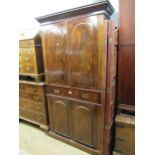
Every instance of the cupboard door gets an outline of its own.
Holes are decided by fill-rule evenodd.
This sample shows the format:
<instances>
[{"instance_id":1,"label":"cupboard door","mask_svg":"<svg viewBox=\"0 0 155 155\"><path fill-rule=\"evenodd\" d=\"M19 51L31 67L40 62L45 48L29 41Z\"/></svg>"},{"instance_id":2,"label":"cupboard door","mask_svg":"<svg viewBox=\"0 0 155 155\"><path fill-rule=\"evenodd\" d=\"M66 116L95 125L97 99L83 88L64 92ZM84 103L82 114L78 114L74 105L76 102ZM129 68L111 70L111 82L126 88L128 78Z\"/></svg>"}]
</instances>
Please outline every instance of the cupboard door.
<instances>
[{"instance_id":1,"label":"cupboard door","mask_svg":"<svg viewBox=\"0 0 155 155\"><path fill-rule=\"evenodd\" d=\"M49 84L55 83L60 84L67 84L67 75L68 71L67 62L67 47L66 28L66 24L65 22L61 22L59 23L48 25L43 27L42 32L42 38L44 54L44 62L46 78L46 82Z\"/></svg>"},{"instance_id":2,"label":"cupboard door","mask_svg":"<svg viewBox=\"0 0 155 155\"><path fill-rule=\"evenodd\" d=\"M69 135L69 104L67 100L59 98L60 97L55 97L51 95L47 97L48 99L49 118L50 122L50 128L55 132L59 134L64 136L69 137L70 133Z\"/></svg>"},{"instance_id":3,"label":"cupboard door","mask_svg":"<svg viewBox=\"0 0 155 155\"><path fill-rule=\"evenodd\" d=\"M94 147L96 142L95 138L96 136L96 118L97 113L95 105L90 105L86 103L82 103L74 101L71 101L71 126L72 136L74 140L80 143L84 144L88 146Z\"/></svg>"},{"instance_id":4,"label":"cupboard door","mask_svg":"<svg viewBox=\"0 0 155 155\"><path fill-rule=\"evenodd\" d=\"M95 16L93 17L89 17L77 19L70 20L68 25L69 29L69 35L70 55L70 60L71 78L71 85L74 86L84 87L88 88L92 88L96 86L97 84L97 72L96 67L97 69L98 52L97 39L98 41L97 34L97 17Z\"/></svg>"}]
</instances>

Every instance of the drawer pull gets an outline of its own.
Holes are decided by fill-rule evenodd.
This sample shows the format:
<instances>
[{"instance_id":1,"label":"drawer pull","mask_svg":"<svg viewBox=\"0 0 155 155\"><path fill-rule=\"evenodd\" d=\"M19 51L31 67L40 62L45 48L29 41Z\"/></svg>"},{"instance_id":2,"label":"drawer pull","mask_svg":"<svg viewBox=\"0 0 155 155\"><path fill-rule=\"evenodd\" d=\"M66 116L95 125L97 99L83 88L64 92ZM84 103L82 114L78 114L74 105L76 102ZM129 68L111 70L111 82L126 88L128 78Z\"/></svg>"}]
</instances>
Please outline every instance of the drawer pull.
<instances>
[{"instance_id":1,"label":"drawer pull","mask_svg":"<svg viewBox=\"0 0 155 155\"><path fill-rule=\"evenodd\" d=\"M25 61L29 61L29 57L27 57L26 56Z\"/></svg>"},{"instance_id":2,"label":"drawer pull","mask_svg":"<svg viewBox=\"0 0 155 155\"><path fill-rule=\"evenodd\" d=\"M117 137L116 138L115 136L116 140L120 141L125 142L125 139Z\"/></svg>"},{"instance_id":3,"label":"drawer pull","mask_svg":"<svg viewBox=\"0 0 155 155\"><path fill-rule=\"evenodd\" d=\"M30 87L31 91L35 92L34 91L37 89L34 87Z\"/></svg>"},{"instance_id":4,"label":"drawer pull","mask_svg":"<svg viewBox=\"0 0 155 155\"><path fill-rule=\"evenodd\" d=\"M60 90L58 89L54 89L54 93L56 94L60 94Z\"/></svg>"},{"instance_id":5,"label":"drawer pull","mask_svg":"<svg viewBox=\"0 0 155 155\"><path fill-rule=\"evenodd\" d=\"M35 108L37 110L41 109L40 108L40 106L36 105Z\"/></svg>"},{"instance_id":6,"label":"drawer pull","mask_svg":"<svg viewBox=\"0 0 155 155\"><path fill-rule=\"evenodd\" d=\"M87 94L81 94L81 97L85 99L88 99L89 97L89 95Z\"/></svg>"},{"instance_id":7,"label":"drawer pull","mask_svg":"<svg viewBox=\"0 0 155 155\"><path fill-rule=\"evenodd\" d=\"M34 99L37 100L39 99L39 96L34 96Z\"/></svg>"},{"instance_id":8,"label":"drawer pull","mask_svg":"<svg viewBox=\"0 0 155 155\"><path fill-rule=\"evenodd\" d=\"M68 91L68 94L71 95L72 95L72 91Z\"/></svg>"},{"instance_id":9,"label":"drawer pull","mask_svg":"<svg viewBox=\"0 0 155 155\"><path fill-rule=\"evenodd\" d=\"M26 70L29 71L30 71L30 67L27 67Z\"/></svg>"},{"instance_id":10,"label":"drawer pull","mask_svg":"<svg viewBox=\"0 0 155 155\"><path fill-rule=\"evenodd\" d=\"M38 116L36 116L37 121L40 121L41 120L41 116L36 115Z\"/></svg>"}]
</instances>

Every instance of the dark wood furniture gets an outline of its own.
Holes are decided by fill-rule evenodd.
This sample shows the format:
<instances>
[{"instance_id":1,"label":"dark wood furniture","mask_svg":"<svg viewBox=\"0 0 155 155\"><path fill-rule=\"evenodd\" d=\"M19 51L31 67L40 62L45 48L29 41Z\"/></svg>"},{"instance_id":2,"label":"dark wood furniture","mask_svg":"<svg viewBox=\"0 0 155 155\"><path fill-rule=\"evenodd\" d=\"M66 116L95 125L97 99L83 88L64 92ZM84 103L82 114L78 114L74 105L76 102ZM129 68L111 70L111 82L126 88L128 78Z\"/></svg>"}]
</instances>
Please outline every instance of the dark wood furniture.
<instances>
[{"instance_id":1,"label":"dark wood furniture","mask_svg":"<svg viewBox=\"0 0 155 155\"><path fill-rule=\"evenodd\" d=\"M46 92L48 104L50 127L49 135L85 151L93 155L109 155L111 151L110 147L111 145L111 130L113 122L113 115L115 96L116 63L117 58L116 45L117 32L113 21L107 20L114 10L111 5L107 0L102 2L93 4L82 7L69 10L36 18L41 23L44 64L45 68L46 88Z\"/></svg>"},{"instance_id":2,"label":"dark wood furniture","mask_svg":"<svg viewBox=\"0 0 155 155\"><path fill-rule=\"evenodd\" d=\"M128 115L124 115L120 114L121 115L117 115L116 119L115 123L116 121L116 127L115 144L115 152L117 152L121 155L134 155L135 153L135 117L133 116Z\"/></svg>"},{"instance_id":3,"label":"dark wood furniture","mask_svg":"<svg viewBox=\"0 0 155 155\"><path fill-rule=\"evenodd\" d=\"M135 106L135 0L120 0L119 3L119 31L118 50L118 110L124 110L128 112L133 112L134 114Z\"/></svg>"},{"instance_id":4,"label":"dark wood furniture","mask_svg":"<svg viewBox=\"0 0 155 155\"><path fill-rule=\"evenodd\" d=\"M19 74L21 78L25 77L29 77L34 78L35 81L39 81L38 82L43 80L44 70L43 64L42 51L41 43L40 30L36 29L29 29L24 31L23 30L20 34L19 49Z\"/></svg>"},{"instance_id":5,"label":"dark wood furniture","mask_svg":"<svg viewBox=\"0 0 155 155\"><path fill-rule=\"evenodd\" d=\"M41 129L47 130L48 128L47 111L47 107L46 103L45 94L44 83L40 83L24 81L20 81L19 84L19 115L20 119L25 120L28 122L30 122L40 126Z\"/></svg>"}]
</instances>

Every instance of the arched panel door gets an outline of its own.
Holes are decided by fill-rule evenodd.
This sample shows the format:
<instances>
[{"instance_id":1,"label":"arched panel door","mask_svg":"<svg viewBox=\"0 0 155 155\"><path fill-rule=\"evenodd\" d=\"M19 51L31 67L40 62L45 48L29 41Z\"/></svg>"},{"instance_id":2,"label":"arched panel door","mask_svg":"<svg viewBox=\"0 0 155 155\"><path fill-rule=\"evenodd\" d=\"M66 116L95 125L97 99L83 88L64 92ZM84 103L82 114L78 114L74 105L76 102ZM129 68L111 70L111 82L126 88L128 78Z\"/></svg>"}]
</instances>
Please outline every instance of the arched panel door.
<instances>
[{"instance_id":1,"label":"arched panel door","mask_svg":"<svg viewBox=\"0 0 155 155\"><path fill-rule=\"evenodd\" d=\"M69 135L69 109L68 104L69 104L67 100L64 100L58 97L55 97L50 95L49 97L48 95L48 105L50 121L50 128L55 132L64 136L69 137L70 133Z\"/></svg>"},{"instance_id":2,"label":"arched panel door","mask_svg":"<svg viewBox=\"0 0 155 155\"><path fill-rule=\"evenodd\" d=\"M67 47L66 28L66 24L65 22L61 22L59 23L53 24L45 26L42 29L42 40L44 53L44 57L46 80L48 84L53 84L51 83L58 84L67 84L67 80L68 68L66 61L67 63Z\"/></svg>"},{"instance_id":3,"label":"arched panel door","mask_svg":"<svg viewBox=\"0 0 155 155\"><path fill-rule=\"evenodd\" d=\"M70 62L71 80L71 85L74 86L88 88L96 88L97 86L97 81L98 69L97 71L98 63L98 31L97 27L98 21L97 16L93 16L91 17L82 18L78 19L74 19L68 22L69 34L69 42L70 58Z\"/></svg>"},{"instance_id":4,"label":"arched panel door","mask_svg":"<svg viewBox=\"0 0 155 155\"><path fill-rule=\"evenodd\" d=\"M85 104L79 102L71 101L71 116L72 136L74 140L80 143L84 144L88 146L94 147L96 142L96 138L94 138L96 134L96 115L96 110L94 105L88 105L87 103L83 103Z\"/></svg>"}]
</instances>

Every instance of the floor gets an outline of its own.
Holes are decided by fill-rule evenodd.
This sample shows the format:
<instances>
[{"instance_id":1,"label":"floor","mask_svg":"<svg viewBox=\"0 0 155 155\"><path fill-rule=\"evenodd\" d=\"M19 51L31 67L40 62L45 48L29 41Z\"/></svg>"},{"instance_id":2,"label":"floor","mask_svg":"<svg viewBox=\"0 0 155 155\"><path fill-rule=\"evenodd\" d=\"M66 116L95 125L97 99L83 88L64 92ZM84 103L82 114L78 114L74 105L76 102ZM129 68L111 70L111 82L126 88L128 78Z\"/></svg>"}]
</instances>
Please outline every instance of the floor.
<instances>
[{"instance_id":1,"label":"floor","mask_svg":"<svg viewBox=\"0 0 155 155\"><path fill-rule=\"evenodd\" d=\"M20 122L19 125L19 143L20 141L19 148L19 155L89 155L89 154L82 151L71 146L54 139L46 135L43 131L36 127L24 122Z\"/></svg>"}]
</instances>

